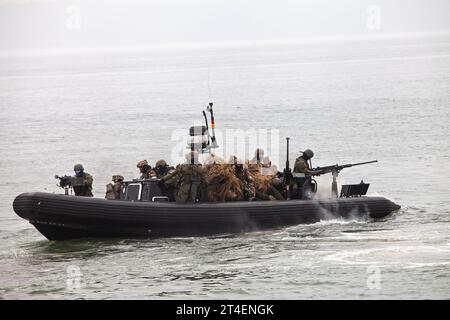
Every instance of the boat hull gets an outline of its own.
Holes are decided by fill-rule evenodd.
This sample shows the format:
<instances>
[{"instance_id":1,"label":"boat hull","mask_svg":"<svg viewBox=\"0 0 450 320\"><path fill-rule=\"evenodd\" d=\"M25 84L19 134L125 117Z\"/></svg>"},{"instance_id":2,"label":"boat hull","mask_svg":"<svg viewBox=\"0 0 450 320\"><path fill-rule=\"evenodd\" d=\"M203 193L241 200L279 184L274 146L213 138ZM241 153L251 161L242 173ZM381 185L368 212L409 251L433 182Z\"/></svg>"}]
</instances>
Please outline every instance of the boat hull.
<instances>
[{"instance_id":1,"label":"boat hull","mask_svg":"<svg viewBox=\"0 0 450 320\"><path fill-rule=\"evenodd\" d=\"M339 218L348 219L379 219L387 216L401 207L384 197L343 198L324 200L255 201L251 202L240 202L185 204L111 200L36 192L38 193L25 193L16 197L13 204L14 211L21 217L27 220L49 240L62 240L89 237L154 237L199 236L234 233L272 229L301 224L314 223L319 221Z\"/></svg>"}]
</instances>

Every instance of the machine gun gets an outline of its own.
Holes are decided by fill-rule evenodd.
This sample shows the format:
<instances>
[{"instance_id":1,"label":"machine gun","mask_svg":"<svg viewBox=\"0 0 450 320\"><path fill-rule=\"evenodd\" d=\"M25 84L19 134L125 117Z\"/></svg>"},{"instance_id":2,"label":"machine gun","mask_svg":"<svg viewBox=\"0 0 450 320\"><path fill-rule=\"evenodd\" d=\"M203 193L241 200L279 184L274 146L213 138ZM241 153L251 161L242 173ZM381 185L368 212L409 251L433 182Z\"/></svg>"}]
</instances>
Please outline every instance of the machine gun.
<instances>
[{"instance_id":1,"label":"machine gun","mask_svg":"<svg viewBox=\"0 0 450 320\"><path fill-rule=\"evenodd\" d=\"M61 177L62 176L55 175L55 179L59 179L59 184L56 185L64 189L65 193L65 195L68 195L68 190L72 188L72 180L70 176L65 175Z\"/></svg>"},{"instance_id":2,"label":"machine gun","mask_svg":"<svg viewBox=\"0 0 450 320\"><path fill-rule=\"evenodd\" d=\"M379 162L376 160L372 160L374 161L370 161L352 164L338 165L339 164L329 166L321 167L314 168L313 170L317 171L320 174L332 173L333 178L332 187L332 193L336 198L338 194L337 185L337 180L336 180L340 171L345 168L373 163Z\"/></svg>"}]
</instances>

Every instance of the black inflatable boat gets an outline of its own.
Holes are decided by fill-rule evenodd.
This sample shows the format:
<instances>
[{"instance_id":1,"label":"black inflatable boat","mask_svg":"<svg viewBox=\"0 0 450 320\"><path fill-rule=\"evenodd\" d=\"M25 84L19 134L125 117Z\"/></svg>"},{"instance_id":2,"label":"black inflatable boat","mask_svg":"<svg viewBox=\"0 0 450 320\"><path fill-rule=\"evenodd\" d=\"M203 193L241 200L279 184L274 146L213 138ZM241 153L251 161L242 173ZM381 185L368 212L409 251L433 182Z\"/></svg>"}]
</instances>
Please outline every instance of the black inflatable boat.
<instances>
[{"instance_id":1,"label":"black inflatable boat","mask_svg":"<svg viewBox=\"0 0 450 320\"><path fill-rule=\"evenodd\" d=\"M16 197L13 204L14 211L33 225L49 240L61 240L88 237L151 237L196 236L237 233L278 228L339 218L346 219L377 219L385 217L401 207L384 197L365 197L369 184L344 185L338 198L336 178L341 170L349 167L377 162L377 160L354 164L336 165L315 168L323 174L333 173L332 198L325 200L313 200L318 186L315 180L304 175L291 172L289 164L289 137L287 137L286 165L283 174L279 172L286 186L284 198L293 200L265 201L239 201L212 203L200 202L189 204L178 204L174 202L173 194L156 179L124 181L120 191L120 199L110 200L88 197L80 197L68 195L70 177L54 177L60 179L60 187L65 189L65 195L49 193L24 193ZM208 119L204 110L205 126L193 126L189 130L188 148L202 153L211 153L211 149L218 148L215 137L214 126L213 103L209 103L207 110L210 114L212 134L209 130ZM195 142L200 135L199 143Z\"/></svg>"},{"instance_id":2,"label":"black inflatable boat","mask_svg":"<svg viewBox=\"0 0 450 320\"><path fill-rule=\"evenodd\" d=\"M129 200L111 200L38 192L36 193L24 193L15 198L13 205L14 211L33 225L49 240L61 240L88 237L150 237L195 236L236 233L277 228L299 224L318 222L324 220L340 218L347 219L377 219L385 217L401 207L383 197L344 197L325 200L248 201L213 203L179 204L159 200L154 198L146 200L142 199Z\"/></svg>"}]
</instances>

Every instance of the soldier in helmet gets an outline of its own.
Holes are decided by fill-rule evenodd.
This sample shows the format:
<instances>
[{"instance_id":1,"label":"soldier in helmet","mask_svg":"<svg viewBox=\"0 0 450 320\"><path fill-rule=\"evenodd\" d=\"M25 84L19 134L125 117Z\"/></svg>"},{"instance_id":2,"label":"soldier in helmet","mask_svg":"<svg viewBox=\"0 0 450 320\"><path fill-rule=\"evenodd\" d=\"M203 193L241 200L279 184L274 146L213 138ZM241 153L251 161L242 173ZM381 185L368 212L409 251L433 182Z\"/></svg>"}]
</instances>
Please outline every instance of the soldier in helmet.
<instances>
[{"instance_id":1,"label":"soldier in helmet","mask_svg":"<svg viewBox=\"0 0 450 320\"><path fill-rule=\"evenodd\" d=\"M112 175L112 180L114 184L111 183L107 184L106 189L106 194L105 198L111 200L116 199L120 199L121 194L122 190L122 186L124 179L124 177L120 175Z\"/></svg>"},{"instance_id":2,"label":"soldier in helmet","mask_svg":"<svg viewBox=\"0 0 450 320\"><path fill-rule=\"evenodd\" d=\"M204 172L202 166L198 160L198 152L192 151L185 155L186 162L177 166L173 171L162 178L161 181L168 186L178 188L175 197L177 203L197 202L200 197L199 193L201 186L205 184Z\"/></svg>"},{"instance_id":3,"label":"soldier in helmet","mask_svg":"<svg viewBox=\"0 0 450 320\"><path fill-rule=\"evenodd\" d=\"M312 176L317 176L321 174L321 171L313 170L310 166L309 160L314 156L313 150L307 149L297 158L294 165L293 174L300 174L300 176L304 176L303 179L299 179L292 184L291 189L291 194L295 194L296 198L308 199L312 199Z\"/></svg>"},{"instance_id":4,"label":"soldier in helmet","mask_svg":"<svg viewBox=\"0 0 450 320\"><path fill-rule=\"evenodd\" d=\"M93 197L92 191L93 177L89 174L85 172L84 173L84 168L82 164L76 164L75 166L74 164L74 169L75 175L71 177L71 184L75 193L76 196L80 196Z\"/></svg>"},{"instance_id":5,"label":"soldier in helmet","mask_svg":"<svg viewBox=\"0 0 450 320\"><path fill-rule=\"evenodd\" d=\"M294 166L293 172L296 173L303 173L306 175L313 176L320 175L320 172L312 169L311 167L310 169L309 161L314 155L313 151L310 149L305 149L307 150L303 151L302 155L296 159Z\"/></svg>"},{"instance_id":6,"label":"soldier in helmet","mask_svg":"<svg viewBox=\"0 0 450 320\"><path fill-rule=\"evenodd\" d=\"M168 165L165 160L159 160L155 163L155 167L151 170L150 175L152 177L160 179L165 176L171 171L174 170L174 167Z\"/></svg>"},{"instance_id":7,"label":"soldier in helmet","mask_svg":"<svg viewBox=\"0 0 450 320\"><path fill-rule=\"evenodd\" d=\"M142 160L137 163L137 168L139 168L141 174L140 179L149 179L151 176L151 171L152 169L147 160Z\"/></svg>"}]
</instances>

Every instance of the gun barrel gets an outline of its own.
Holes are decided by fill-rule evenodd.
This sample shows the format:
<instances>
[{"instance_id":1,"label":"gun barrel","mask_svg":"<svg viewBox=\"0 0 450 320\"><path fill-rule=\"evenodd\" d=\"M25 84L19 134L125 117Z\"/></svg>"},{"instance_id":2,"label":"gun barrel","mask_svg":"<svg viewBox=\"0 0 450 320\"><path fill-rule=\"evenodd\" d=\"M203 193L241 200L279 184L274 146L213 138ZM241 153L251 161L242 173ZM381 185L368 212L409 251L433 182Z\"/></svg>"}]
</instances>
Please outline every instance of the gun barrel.
<instances>
[{"instance_id":1,"label":"gun barrel","mask_svg":"<svg viewBox=\"0 0 450 320\"><path fill-rule=\"evenodd\" d=\"M359 163L351 164L351 166L355 166L369 164L378 162L377 160L373 160L371 161L363 162Z\"/></svg>"},{"instance_id":2,"label":"gun barrel","mask_svg":"<svg viewBox=\"0 0 450 320\"><path fill-rule=\"evenodd\" d=\"M317 167L315 170L321 171L322 174L333 172L338 172L345 168L373 163L379 162L377 160L373 160L371 161L363 162L351 164L337 165L338 164L335 165L323 167Z\"/></svg>"}]
</instances>

